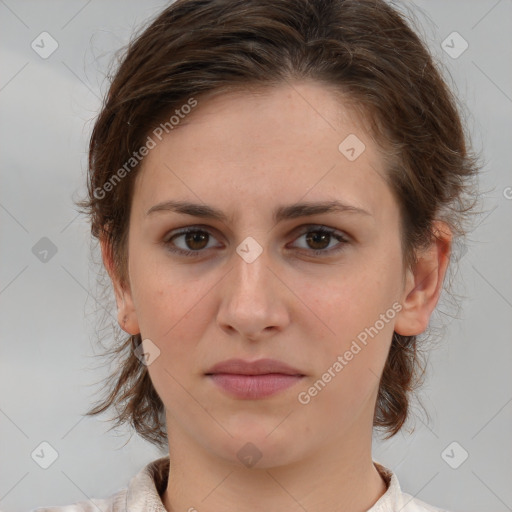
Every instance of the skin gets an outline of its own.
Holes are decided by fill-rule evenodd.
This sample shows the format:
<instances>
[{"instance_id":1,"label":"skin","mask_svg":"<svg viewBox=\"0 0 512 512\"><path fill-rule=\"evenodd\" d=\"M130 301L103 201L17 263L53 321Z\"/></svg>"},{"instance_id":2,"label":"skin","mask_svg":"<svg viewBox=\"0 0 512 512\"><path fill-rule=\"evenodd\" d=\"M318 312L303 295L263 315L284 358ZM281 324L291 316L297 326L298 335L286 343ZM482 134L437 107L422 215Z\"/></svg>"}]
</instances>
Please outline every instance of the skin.
<instances>
[{"instance_id":1,"label":"skin","mask_svg":"<svg viewBox=\"0 0 512 512\"><path fill-rule=\"evenodd\" d=\"M385 160L359 116L325 86L311 81L276 87L258 94L245 91L199 100L198 106L145 157L135 185L128 237L128 283L123 286L109 256L109 248L102 242L104 261L114 284L120 324L126 332L148 338L161 352L148 367L153 384L165 405L170 448L171 478L162 499L167 510L230 511L366 511L386 492L386 485L371 461L372 423L379 382L394 332L410 336L424 332L440 294L448 261L451 236L447 227L437 222L438 240L419 254L415 268L405 269L401 247L399 207L385 180ZM251 361L266 357L282 360L305 374L301 382L272 397L258 400L234 399L215 386L203 375L213 364L235 357ZM351 345L359 333L374 323L395 304L400 304L401 309L306 406L298 402L298 394L313 385ZM368 211L367 215L350 211L319 214L274 223L271 212L278 206L335 199ZM145 214L155 204L173 199L207 204L222 210L229 218L225 222L166 211ZM355 161L349 161L337 148L349 134L355 134L367 147ZM177 229L196 225L212 234L206 242L187 245L184 235L168 242ZM331 235L324 244L308 242L307 232L320 224L347 236L348 242L341 244ZM250 235L264 250L252 263L247 263L235 250ZM250 441L262 456L253 468L245 467L236 455ZM191 257L171 253L168 248L173 242L175 248L203 251Z\"/></svg>"}]
</instances>

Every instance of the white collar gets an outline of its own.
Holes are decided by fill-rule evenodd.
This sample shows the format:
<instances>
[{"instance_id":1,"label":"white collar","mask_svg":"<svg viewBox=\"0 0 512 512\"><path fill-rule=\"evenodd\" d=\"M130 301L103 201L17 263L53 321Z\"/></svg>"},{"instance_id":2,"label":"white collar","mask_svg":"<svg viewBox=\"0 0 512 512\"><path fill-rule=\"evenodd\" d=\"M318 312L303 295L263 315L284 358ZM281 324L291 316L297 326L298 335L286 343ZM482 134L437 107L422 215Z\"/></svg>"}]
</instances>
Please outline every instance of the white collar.
<instances>
[{"instance_id":1,"label":"white collar","mask_svg":"<svg viewBox=\"0 0 512 512\"><path fill-rule=\"evenodd\" d=\"M145 511L158 512L166 512L162 502L161 497L167 486L170 464L169 455L153 461L144 467L131 481L126 491L124 507L118 509L114 504L113 510L125 510L131 512L141 512ZM386 483L388 489L367 512L448 512L429 505L408 494L402 492L398 479L395 473L380 463L373 461L376 468Z\"/></svg>"}]
</instances>

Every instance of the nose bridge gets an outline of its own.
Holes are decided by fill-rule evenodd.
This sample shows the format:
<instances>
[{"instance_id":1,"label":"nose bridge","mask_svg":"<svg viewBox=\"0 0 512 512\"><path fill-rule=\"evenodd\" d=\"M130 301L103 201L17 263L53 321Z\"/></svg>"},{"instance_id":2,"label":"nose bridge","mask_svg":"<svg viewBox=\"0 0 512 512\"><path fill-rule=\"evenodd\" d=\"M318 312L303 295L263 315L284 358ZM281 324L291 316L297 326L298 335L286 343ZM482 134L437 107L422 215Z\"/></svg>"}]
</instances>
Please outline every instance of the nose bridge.
<instances>
[{"instance_id":1,"label":"nose bridge","mask_svg":"<svg viewBox=\"0 0 512 512\"><path fill-rule=\"evenodd\" d=\"M231 273L234 281L234 290L239 299L249 299L254 304L264 298L262 294L265 284L269 279L272 274L267 267L272 264L269 248L272 233L266 232L265 229L256 226L257 221L263 225L267 219L262 214L256 214L257 209L255 204L251 209L254 213L251 217L246 219L242 229L245 233L245 236L236 248L233 258L234 269Z\"/></svg>"},{"instance_id":2,"label":"nose bridge","mask_svg":"<svg viewBox=\"0 0 512 512\"><path fill-rule=\"evenodd\" d=\"M272 274L267 267L269 266L269 254L268 250L261 248L258 255L257 248L249 242L243 241L237 249L237 253L234 259L234 268L232 273L233 285L233 297L240 306L252 305L252 309L265 307L265 303L269 298L267 295L270 290L271 286L269 282L269 278Z\"/></svg>"},{"instance_id":3,"label":"nose bridge","mask_svg":"<svg viewBox=\"0 0 512 512\"><path fill-rule=\"evenodd\" d=\"M280 291L273 273L268 267L272 267L269 251L265 249L255 256L256 245L250 240L241 243L233 259L233 267L228 277L228 286L223 290L218 319L219 323L222 327L238 331L243 337L254 338L270 327L282 327L286 319L285 306L281 299Z\"/></svg>"}]
</instances>

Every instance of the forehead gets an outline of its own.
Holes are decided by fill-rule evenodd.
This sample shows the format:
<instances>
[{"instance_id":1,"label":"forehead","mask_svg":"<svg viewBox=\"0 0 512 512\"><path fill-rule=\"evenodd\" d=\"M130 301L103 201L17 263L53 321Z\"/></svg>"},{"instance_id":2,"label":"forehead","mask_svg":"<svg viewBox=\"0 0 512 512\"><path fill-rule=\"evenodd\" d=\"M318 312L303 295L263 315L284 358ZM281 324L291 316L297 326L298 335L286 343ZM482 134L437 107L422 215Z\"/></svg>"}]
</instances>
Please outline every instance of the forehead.
<instances>
[{"instance_id":1,"label":"forehead","mask_svg":"<svg viewBox=\"0 0 512 512\"><path fill-rule=\"evenodd\" d=\"M197 105L191 113L184 116L174 128L160 140L144 159L136 182L134 202L148 208L156 202L176 197L201 202L223 204L236 204L238 200L255 208L286 197L289 201L343 198L356 206L371 210L377 207L386 187L384 157L365 126L365 120L338 94L334 94L333 90L320 84L305 82L257 91L239 91L197 99Z\"/></svg>"}]
</instances>

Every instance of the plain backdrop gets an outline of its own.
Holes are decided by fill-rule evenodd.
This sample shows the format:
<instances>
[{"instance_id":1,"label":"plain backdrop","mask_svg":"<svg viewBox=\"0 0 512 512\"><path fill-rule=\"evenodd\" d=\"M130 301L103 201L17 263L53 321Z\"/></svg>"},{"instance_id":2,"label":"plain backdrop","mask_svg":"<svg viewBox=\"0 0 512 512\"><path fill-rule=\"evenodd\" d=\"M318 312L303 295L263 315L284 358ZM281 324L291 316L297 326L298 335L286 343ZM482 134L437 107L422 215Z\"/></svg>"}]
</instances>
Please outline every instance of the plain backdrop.
<instances>
[{"instance_id":1,"label":"plain backdrop","mask_svg":"<svg viewBox=\"0 0 512 512\"><path fill-rule=\"evenodd\" d=\"M98 352L95 325L104 310L97 300L95 263L90 261L90 232L84 216L78 215L72 201L84 191L88 138L107 83L105 78L115 51L126 43L133 31L167 4L160 1L26 1L0 0L0 112L1 175L0 192L1 256L0 277L0 465L0 509L15 512L45 505L63 505L93 497L105 497L125 486L143 465L164 454L126 430L108 431L107 419L84 417L104 372L93 354ZM442 337L430 354L428 376L420 397L430 419L416 406L408 429L385 443L375 436L374 458L396 471L403 489L423 500L454 512L512 511L512 262L512 179L510 155L512 136L512 1L508 0L426 0L407 3L415 14L420 31L464 105L464 116L473 136L475 148L483 154L485 164L481 177L483 211L467 244L456 247L460 261L455 278L454 296L444 296L432 325Z\"/></svg>"}]
</instances>

